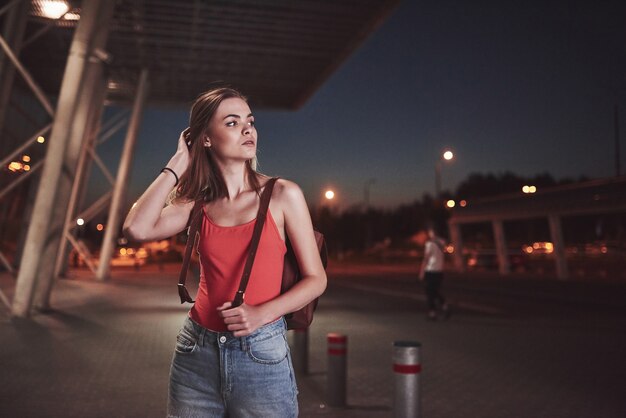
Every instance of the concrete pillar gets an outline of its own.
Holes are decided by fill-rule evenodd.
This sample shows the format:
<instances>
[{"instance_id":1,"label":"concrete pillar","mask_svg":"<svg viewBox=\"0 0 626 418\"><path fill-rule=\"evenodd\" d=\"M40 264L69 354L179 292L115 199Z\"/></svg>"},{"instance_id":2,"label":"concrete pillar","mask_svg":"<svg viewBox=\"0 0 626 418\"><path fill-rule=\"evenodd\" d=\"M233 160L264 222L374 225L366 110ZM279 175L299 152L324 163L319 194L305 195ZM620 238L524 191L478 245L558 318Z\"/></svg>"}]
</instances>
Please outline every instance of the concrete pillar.
<instances>
[{"instance_id":1,"label":"concrete pillar","mask_svg":"<svg viewBox=\"0 0 626 418\"><path fill-rule=\"evenodd\" d=\"M555 258L557 278L561 279L565 279L569 278L569 271L566 256L565 247L560 218L557 214L548 216L550 232L554 250L553 253Z\"/></svg>"},{"instance_id":2,"label":"concrete pillar","mask_svg":"<svg viewBox=\"0 0 626 418\"><path fill-rule=\"evenodd\" d=\"M499 268L499 274L506 275L510 274L510 264L508 255L508 251L504 229L503 222L500 220L493 220L492 223Z\"/></svg>"},{"instance_id":3,"label":"concrete pillar","mask_svg":"<svg viewBox=\"0 0 626 418\"><path fill-rule=\"evenodd\" d=\"M57 194L65 157L74 126L74 122L78 109L80 93L83 88L89 62L95 49L105 48L106 36L96 36L99 32L108 30L110 17L115 3L104 0L85 0L82 4L81 17L73 38L57 104L57 109L49 143L46 154L46 159L40 183L21 261L12 308L12 315L22 317L29 316L37 283L37 273L41 266L41 256L45 247ZM104 43L95 44L97 39Z\"/></svg>"},{"instance_id":4,"label":"concrete pillar","mask_svg":"<svg viewBox=\"0 0 626 418\"><path fill-rule=\"evenodd\" d=\"M141 73L130 122L128 128L123 151L118 171L105 232L105 236L102 245L98 268L98 272L97 276L99 280L104 280L108 279L110 272L110 262L114 253L119 230L121 226L121 212L123 203L136 141L145 100L147 95L148 87L148 72L145 68Z\"/></svg>"},{"instance_id":5,"label":"concrete pillar","mask_svg":"<svg viewBox=\"0 0 626 418\"><path fill-rule=\"evenodd\" d=\"M454 265L457 272L465 272L465 266L463 254L463 246L461 228L460 224L456 223L449 223L450 238L454 249L453 256Z\"/></svg>"}]
</instances>

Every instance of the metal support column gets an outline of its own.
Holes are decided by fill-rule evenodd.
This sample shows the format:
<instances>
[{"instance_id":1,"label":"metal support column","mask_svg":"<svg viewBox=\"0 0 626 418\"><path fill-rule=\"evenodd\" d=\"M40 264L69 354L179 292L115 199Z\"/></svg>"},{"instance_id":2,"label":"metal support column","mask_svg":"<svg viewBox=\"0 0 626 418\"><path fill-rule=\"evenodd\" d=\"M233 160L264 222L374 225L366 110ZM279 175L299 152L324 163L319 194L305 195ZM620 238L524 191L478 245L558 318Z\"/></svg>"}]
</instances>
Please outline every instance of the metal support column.
<instances>
[{"instance_id":1,"label":"metal support column","mask_svg":"<svg viewBox=\"0 0 626 418\"><path fill-rule=\"evenodd\" d=\"M84 85L79 97L79 105L72 126L70 138L64 158L62 173L59 179L53 210L53 214L48 227L48 234L42 254L37 276L38 285L35 293L34 304L35 308L42 310L49 309L50 296L57 276L55 272L59 256L66 254L66 241L65 236L68 224L73 220L77 191L74 191L81 183L84 172L84 155L86 155L90 136L96 116L100 116L104 101L103 92L106 88L106 81L103 77L102 63L97 61L89 62L89 67L86 73ZM101 26L106 29L109 25ZM79 163L82 157L83 164Z\"/></svg>"},{"instance_id":2,"label":"metal support column","mask_svg":"<svg viewBox=\"0 0 626 418\"><path fill-rule=\"evenodd\" d=\"M121 159L119 166L106 228L99 261L97 279L104 280L108 279L110 272L110 264L116 245L116 241L121 224L121 212L127 184L136 141L145 100L147 95L148 87L148 72L145 68L141 73L138 85L137 93L134 101L132 115L129 124Z\"/></svg>"},{"instance_id":3,"label":"metal support column","mask_svg":"<svg viewBox=\"0 0 626 418\"><path fill-rule=\"evenodd\" d=\"M99 130L106 97L107 83L106 79L101 77L101 82L97 84L93 94L92 108L89 119L87 130L85 134L85 142L82 148L73 185L65 219L64 230L61 240L54 271L53 278L57 279L66 273L71 248L68 245L67 235L72 233L75 223L77 210L81 207L86 193L86 189L91 171L92 161L90 153L95 144Z\"/></svg>"},{"instance_id":4,"label":"metal support column","mask_svg":"<svg viewBox=\"0 0 626 418\"><path fill-rule=\"evenodd\" d=\"M465 272L465 267L463 255L463 246L461 229L460 224L456 223L449 223L449 229L451 241L454 249L453 255L454 265L457 272Z\"/></svg>"},{"instance_id":5,"label":"metal support column","mask_svg":"<svg viewBox=\"0 0 626 418\"><path fill-rule=\"evenodd\" d=\"M37 283L37 273L40 267L41 255L45 247L57 193L59 181L63 167L64 158L72 132L74 119L76 115L81 91L83 87L89 59L95 49L104 47L104 45L96 45L94 41L101 26L109 26L103 20L112 14L114 3L104 0L85 0L82 4L81 18L75 32L70 49L59 96L56 113L45 163L25 244L12 307L13 315L21 317L29 316Z\"/></svg>"},{"instance_id":6,"label":"metal support column","mask_svg":"<svg viewBox=\"0 0 626 418\"><path fill-rule=\"evenodd\" d=\"M567 261L560 217L557 215L550 215L548 218L551 237L553 244L554 251L553 252L555 258L557 278L561 279L567 279L569 276L569 271Z\"/></svg>"},{"instance_id":7,"label":"metal support column","mask_svg":"<svg viewBox=\"0 0 626 418\"><path fill-rule=\"evenodd\" d=\"M504 230L503 222L500 220L493 220L492 223L499 268L499 274L506 275L510 274L510 265L508 255L508 250L506 242L506 238Z\"/></svg>"}]
</instances>

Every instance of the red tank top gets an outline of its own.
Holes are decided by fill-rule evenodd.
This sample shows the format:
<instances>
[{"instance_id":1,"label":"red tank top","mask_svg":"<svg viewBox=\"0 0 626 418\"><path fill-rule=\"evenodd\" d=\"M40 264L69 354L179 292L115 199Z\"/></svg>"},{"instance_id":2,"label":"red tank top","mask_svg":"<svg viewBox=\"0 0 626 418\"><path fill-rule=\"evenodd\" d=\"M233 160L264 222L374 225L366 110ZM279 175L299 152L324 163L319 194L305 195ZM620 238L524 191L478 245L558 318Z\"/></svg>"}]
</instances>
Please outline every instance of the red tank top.
<instances>
[{"instance_id":1,"label":"red tank top","mask_svg":"<svg viewBox=\"0 0 626 418\"><path fill-rule=\"evenodd\" d=\"M224 332L227 328L217 311L217 307L228 301L232 301L240 283L252 236L255 220L237 226L221 226L214 223L203 211L203 217L198 248L200 264L200 281L195 303L190 312L191 318L204 327L213 331ZM249 305L258 305L277 297L280 291L286 246L280 235L270 211L268 210L266 221L263 228L245 296L245 303Z\"/></svg>"}]
</instances>

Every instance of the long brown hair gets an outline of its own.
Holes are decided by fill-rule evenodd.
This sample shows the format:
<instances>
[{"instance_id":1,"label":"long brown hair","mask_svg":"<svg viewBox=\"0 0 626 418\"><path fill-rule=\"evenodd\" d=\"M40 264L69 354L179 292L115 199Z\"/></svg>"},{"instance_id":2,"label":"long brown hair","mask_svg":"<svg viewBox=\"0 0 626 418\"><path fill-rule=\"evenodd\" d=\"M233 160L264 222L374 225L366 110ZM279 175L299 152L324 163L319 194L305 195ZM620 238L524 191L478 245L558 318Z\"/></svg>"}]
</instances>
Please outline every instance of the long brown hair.
<instances>
[{"instance_id":1,"label":"long brown hair","mask_svg":"<svg viewBox=\"0 0 626 418\"><path fill-rule=\"evenodd\" d=\"M228 191L222 174L216 162L211 148L204 146L203 138L211 120L222 101L229 98L239 98L247 102L247 98L237 90L229 87L217 87L200 94L193 104L191 108L187 141L190 145L189 149L190 155L190 163L186 172L182 175L173 200L175 202L203 200L209 202L222 197L228 197ZM258 194L261 187L256 173L256 157L246 161L246 181Z\"/></svg>"}]
</instances>

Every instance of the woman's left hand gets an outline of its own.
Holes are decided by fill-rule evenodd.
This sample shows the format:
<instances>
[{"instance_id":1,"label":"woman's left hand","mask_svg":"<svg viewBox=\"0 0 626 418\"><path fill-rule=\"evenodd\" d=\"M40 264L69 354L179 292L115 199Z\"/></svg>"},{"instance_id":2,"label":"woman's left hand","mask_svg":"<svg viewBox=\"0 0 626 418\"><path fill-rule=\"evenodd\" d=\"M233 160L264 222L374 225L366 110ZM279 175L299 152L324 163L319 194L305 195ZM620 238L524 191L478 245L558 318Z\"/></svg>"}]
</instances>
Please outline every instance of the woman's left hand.
<instances>
[{"instance_id":1,"label":"woman's left hand","mask_svg":"<svg viewBox=\"0 0 626 418\"><path fill-rule=\"evenodd\" d=\"M262 326L267 322L265 316L261 307L248 305L245 303L235 308L231 308L233 302L227 302L217 308L219 315L223 318L228 330L232 332L235 337L247 336Z\"/></svg>"}]
</instances>

